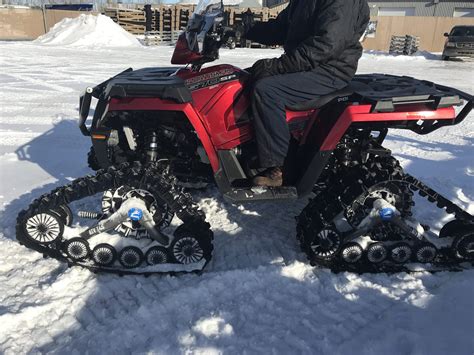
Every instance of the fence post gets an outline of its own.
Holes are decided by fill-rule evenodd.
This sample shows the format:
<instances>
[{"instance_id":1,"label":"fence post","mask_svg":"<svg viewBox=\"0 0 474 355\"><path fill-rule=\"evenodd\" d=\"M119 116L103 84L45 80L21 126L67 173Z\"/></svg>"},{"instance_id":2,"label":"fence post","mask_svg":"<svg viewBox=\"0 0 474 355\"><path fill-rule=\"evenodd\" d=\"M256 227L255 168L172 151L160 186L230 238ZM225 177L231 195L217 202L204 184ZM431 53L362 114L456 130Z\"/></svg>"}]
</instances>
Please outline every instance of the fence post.
<instances>
[{"instance_id":1,"label":"fence post","mask_svg":"<svg viewBox=\"0 0 474 355\"><path fill-rule=\"evenodd\" d=\"M145 31L150 32L148 31L152 31L152 23L153 13L151 9L151 5L150 4L146 4L144 7L145 17Z\"/></svg>"},{"instance_id":2,"label":"fence post","mask_svg":"<svg viewBox=\"0 0 474 355\"><path fill-rule=\"evenodd\" d=\"M41 5L42 13L43 21L44 31L45 35L48 31L47 28L46 20L46 16L45 11L46 13L45 6L44 2L42 2L42 7Z\"/></svg>"}]
</instances>

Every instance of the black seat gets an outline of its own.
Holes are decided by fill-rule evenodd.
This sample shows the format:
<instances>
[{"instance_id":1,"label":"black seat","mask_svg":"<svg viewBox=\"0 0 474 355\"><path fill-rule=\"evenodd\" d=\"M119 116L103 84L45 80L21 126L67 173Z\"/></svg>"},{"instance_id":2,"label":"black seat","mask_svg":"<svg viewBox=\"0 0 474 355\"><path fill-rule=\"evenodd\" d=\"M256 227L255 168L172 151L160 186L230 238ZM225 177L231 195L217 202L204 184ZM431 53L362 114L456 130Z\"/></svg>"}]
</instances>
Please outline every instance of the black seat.
<instances>
[{"instance_id":1,"label":"black seat","mask_svg":"<svg viewBox=\"0 0 474 355\"><path fill-rule=\"evenodd\" d=\"M287 109L291 111L306 111L311 110L318 109L322 107L330 102L334 99L340 97L344 97L352 95L354 91L350 84L344 88L323 96L307 101L288 106L287 105Z\"/></svg>"}]
</instances>

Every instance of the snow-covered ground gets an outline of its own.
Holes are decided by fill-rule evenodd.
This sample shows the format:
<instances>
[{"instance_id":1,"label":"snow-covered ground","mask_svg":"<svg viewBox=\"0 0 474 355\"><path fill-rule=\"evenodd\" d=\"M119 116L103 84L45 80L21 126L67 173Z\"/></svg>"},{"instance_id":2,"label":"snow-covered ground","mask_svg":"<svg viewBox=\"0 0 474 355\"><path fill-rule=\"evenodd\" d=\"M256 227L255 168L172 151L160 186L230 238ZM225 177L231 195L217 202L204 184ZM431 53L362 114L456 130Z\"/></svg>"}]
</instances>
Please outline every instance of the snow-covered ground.
<instances>
[{"instance_id":1,"label":"snow-covered ground","mask_svg":"<svg viewBox=\"0 0 474 355\"><path fill-rule=\"evenodd\" d=\"M121 277L110 275L96 275L78 268L67 269L64 265L21 247L15 241L15 219L18 211L27 206L33 198L73 178L90 173L85 161L90 142L78 131L76 122L79 94L86 86L93 85L130 66L139 67L168 65L172 47L112 49L92 49L48 47L27 43L0 43L0 279L0 353L13 354L42 352L103 354L134 353L174 354L178 353L279 354L474 354L474 270L460 273L373 275L335 274L308 266L296 243L294 218L306 202L236 206L225 202L214 189L196 196L215 232L215 257L204 274L178 277ZM404 132L391 132L388 145L402 161L406 169L473 213L474 207L474 117L472 113L463 124L443 129L423 137ZM441 62L432 56L407 58L367 54L360 61L360 73L378 72L414 76L474 92L474 67L472 62ZM279 55L279 50L222 50L221 61L246 67L259 58ZM440 217L421 204L417 215L441 226Z\"/></svg>"}]
</instances>

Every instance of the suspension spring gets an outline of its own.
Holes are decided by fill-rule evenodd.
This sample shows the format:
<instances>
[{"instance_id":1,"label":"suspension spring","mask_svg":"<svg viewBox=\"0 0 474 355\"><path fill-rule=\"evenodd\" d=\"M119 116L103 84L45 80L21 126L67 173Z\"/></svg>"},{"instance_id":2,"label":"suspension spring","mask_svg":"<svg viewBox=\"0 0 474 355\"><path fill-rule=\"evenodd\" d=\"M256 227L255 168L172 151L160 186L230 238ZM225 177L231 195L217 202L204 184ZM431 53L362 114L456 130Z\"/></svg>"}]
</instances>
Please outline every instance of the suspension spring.
<instances>
[{"instance_id":1,"label":"suspension spring","mask_svg":"<svg viewBox=\"0 0 474 355\"><path fill-rule=\"evenodd\" d=\"M77 215L78 215L79 218L92 219L100 219L98 218L102 215L100 213L87 211L78 211Z\"/></svg>"},{"instance_id":2,"label":"suspension spring","mask_svg":"<svg viewBox=\"0 0 474 355\"><path fill-rule=\"evenodd\" d=\"M158 136L156 132L157 131L150 131L147 135L145 139L145 146L147 157L147 162L153 162L157 160L158 152Z\"/></svg>"}]
</instances>

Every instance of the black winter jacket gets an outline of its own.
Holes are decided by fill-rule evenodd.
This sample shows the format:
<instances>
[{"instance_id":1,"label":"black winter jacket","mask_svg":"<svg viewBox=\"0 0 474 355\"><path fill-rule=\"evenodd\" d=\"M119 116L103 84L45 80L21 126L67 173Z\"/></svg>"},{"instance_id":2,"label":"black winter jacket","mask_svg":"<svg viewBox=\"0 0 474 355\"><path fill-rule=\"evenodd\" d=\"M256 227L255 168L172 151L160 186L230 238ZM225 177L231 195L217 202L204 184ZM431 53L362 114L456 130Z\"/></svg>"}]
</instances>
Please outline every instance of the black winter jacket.
<instances>
[{"instance_id":1,"label":"black winter jacket","mask_svg":"<svg viewBox=\"0 0 474 355\"><path fill-rule=\"evenodd\" d=\"M248 31L245 38L267 45L284 45L285 53L278 60L279 73L288 73L322 69L343 80L350 81L356 72L358 61L362 54L362 47L359 41L365 30L370 18L369 8L366 0L291 0L286 9L281 12L276 19L258 23Z\"/></svg>"}]
</instances>

